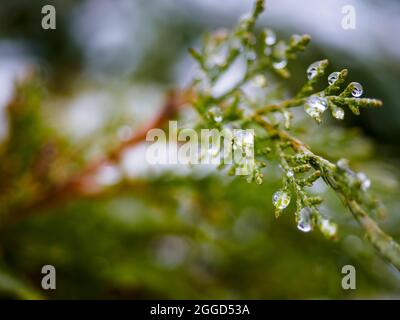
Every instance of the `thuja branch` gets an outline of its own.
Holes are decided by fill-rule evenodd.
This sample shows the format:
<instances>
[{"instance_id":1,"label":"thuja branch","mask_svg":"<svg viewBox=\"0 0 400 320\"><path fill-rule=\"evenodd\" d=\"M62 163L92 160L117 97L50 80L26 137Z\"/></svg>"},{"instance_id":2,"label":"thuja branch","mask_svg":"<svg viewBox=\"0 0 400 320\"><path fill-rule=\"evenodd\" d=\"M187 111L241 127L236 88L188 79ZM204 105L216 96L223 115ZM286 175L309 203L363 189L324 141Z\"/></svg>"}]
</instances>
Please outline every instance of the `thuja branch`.
<instances>
[{"instance_id":1,"label":"thuja branch","mask_svg":"<svg viewBox=\"0 0 400 320\"><path fill-rule=\"evenodd\" d=\"M327 76L328 60L317 61L310 65L306 72L307 80L290 99L282 99L283 95L279 88L284 87L283 80L290 76L287 63L296 58L299 52L303 51L310 40L308 35L293 35L289 41L278 40L272 29L265 29L260 32L256 31L255 22L264 5L264 1L257 0L252 14L241 20L231 32L224 31L222 38L220 32L206 38L201 49L190 51L200 66L199 74L192 86L198 91L193 104L200 116L203 125L227 130L255 126L261 127L266 132L266 137L256 137L254 148L258 158L245 164L252 170L246 181L259 183L263 182L262 170L265 162L275 158L283 171L282 188L273 195L273 203L277 217L287 208L293 195L296 199L296 210L295 215L298 228L305 232L311 231L316 225L327 238L336 238L337 225L319 211L319 205L324 199L309 194L306 188L313 185L320 177L333 189L364 230L369 240L382 256L400 270L400 250L398 244L381 230L368 214L375 212L380 212L382 208L379 201L369 194L370 181L365 174L354 172L344 159L335 164L311 152L310 148L289 133L294 116L291 109L300 107L320 125L324 111L329 110L334 118L342 121L348 108L353 114L358 115L361 108L379 107L383 104L378 99L362 98L363 89L360 83L354 82L345 85L349 70L334 71ZM214 95L214 87L223 74L232 68L236 61L245 61L246 69L240 80L220 95ZM326 76L328 85L322 90L316 91L316 87ZM232 165L233 172L244 164L237 163ZM257 144L262 139L263 144Z\"/></svg>"},{"instance_id":2,"label":"thuja branch","mask_svg":"<svg viewBox=\"0 0 400 320\"><path fill-rule=\"evenodd\" d=\"M277 143L288 142L293 151L299 154L304 154L303 159L298 162L306 162L310 164L321 173L322 177L332 188L337 194L342 201L350 210L354 217L359 223L364 230L368 239L382 256L389 262L393 264L400 271L400 247L392 238L382 231L375 221L369 216L363 208L363 204L358 202L350 193L348 189L339 182L338 175L343 179L348 180L347 174L349 169L345 170L341 170L338 166L321 157L316 155L310 151L310 149L301 142L283 130L276 130L269 122L257 115L254 116L255 121L267 131L271 137L276 139ZM306 207L315 205L309 202L294 178L291 175L289 178L291 182L295 187L295 191L298 196ZM279 150L279 157L282 165L286 173L290 172L290 168L280 147ZM319 220L319 215L315 215Z\"/></svg>"}]
</instances>

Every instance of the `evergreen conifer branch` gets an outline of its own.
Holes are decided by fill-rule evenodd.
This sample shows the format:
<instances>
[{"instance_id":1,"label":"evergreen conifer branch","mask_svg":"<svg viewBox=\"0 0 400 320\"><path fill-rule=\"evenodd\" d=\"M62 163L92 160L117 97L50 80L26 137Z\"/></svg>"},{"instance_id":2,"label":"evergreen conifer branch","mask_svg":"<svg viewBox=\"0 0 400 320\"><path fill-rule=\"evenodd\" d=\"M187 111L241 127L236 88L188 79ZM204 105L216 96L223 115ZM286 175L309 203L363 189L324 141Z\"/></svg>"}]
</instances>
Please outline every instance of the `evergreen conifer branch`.
<instances>
[{"instance_id":1,"label":"evergreen conifer branch","mask_svg":"<svg viewBox=\"0 0 400 320\"><path fill-rule=\"evenodd\" d=\"M358 116L361 108L382 106L381 100L361 97L363 90L359 83L353 81L343 88L348 74L347 69L331 73L328 77L328 85L321 91L316 92L315 87L325 78L329 60L316 61L307 70L307 81L291 99L277 99L280 93L268 88L269 80L275 77L284 79L290 76L287 66L289 61L295 59L298 53L304 50L310 39L308 35L301 36L295 35L288 42L277 41L275 33L270 29L266 29L259 33L254 30L255 22L264 5L264 1L257 0L252 15L241 20L238 25L231 33L224 31L224 36L220 38L220 33L208 37L199 52L193 49L189 50L200 65L200 74L193 84L197 94L193 105L207 124L218 128L225 127L244 128L254 125L264 129L270 144L267 157L255 161L252 174L248 178L248 182L262 183L262 169L264 161L273 158L278 160L283 171L282 189L274 193L275 214L277 218L288 205L293 195L296 199L295 219L300 230L307 232L317 226L326 237L335 239L337 231L337 225L319 212L318 205L324 200L320 197L311 196L306 189L321 177L336 193L362 227L371 243L384 258L400 270L400 247L394 240L383 232L368 213L381 212L383 205L368 193L370 182L365 174L352 171L344 158L335 164L313 153L309 147L289 133L293 116L291 109L301 107L318 123L322 123L322 115L329 108L333 117L340 120L344 118L346 108ZM214 94L213 86L234 63L238 59L245 59L247 69L242 79L220 96ZM251 85L261 92L261 98L251 99L245 89L245 85ZM257 155L264 154L258 145L256 135L255 150ZM218 120L213 119L214 112L218 114Z\"/></svg>"}]
</instances>

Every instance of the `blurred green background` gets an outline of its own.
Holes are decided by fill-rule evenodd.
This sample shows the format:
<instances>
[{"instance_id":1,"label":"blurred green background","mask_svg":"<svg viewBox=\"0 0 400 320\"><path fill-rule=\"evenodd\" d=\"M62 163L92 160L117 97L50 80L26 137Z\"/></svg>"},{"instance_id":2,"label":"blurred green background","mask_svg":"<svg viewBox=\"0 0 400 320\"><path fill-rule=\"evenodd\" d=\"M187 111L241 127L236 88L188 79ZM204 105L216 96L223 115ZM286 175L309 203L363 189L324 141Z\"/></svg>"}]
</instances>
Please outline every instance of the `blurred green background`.
<instances>
[{"instance_id":1,"label":"blurred green background","mask_svg":"<svg viewBox=\"0 0 400 320\"><path fill-rule=\"evenodd\" d=\"M187 85L193 75L193 65L186 48L198 45L204 31L233 26L239 17L250 10L253 1L150 0L127 0L45 1L2 0L0 6L0 138L7 146L2 148L0 186L0 297L5 298L115 298L132 299L155 298L179 299L218 298L244 299L311 298L398 298L400 293L400 274L378 256L365 240L357 224L332 193L321 182L314 191L327 198L322 210L338 222L340 229L338 242L327 241L317 231L306 234L297 231L291 209L278 219L274 217L271 198L280 185L280 173L275 163L267 164L263 186L251 185L240 179L234 179L209 168L151 167L144 162L145 145L140 145L127 152L118 167L107 167L98 177L104 191L91 197L74 197L57 205L36 209L32 215L11 224L5 217L25 211L22 202L37 194L30 175L9 173L30 170L38 154L50 155L54 143L57 162L47 173L50 180L58 181L100 155L152 117L160 109L166 90ZM316 151L333 161L343 157L349 158L354 167L367 173L371 179L373 191L382 197L389 215L380 222L383 229L400 241L399 158L400 117L398 81L400 73L400 41L394 32L400 28L398 1L322 1L269 0L257 27L273 27L284 38L294 33L309 33L313 40L308 49L290 68L293 75L287 86L296 91L305 80L305 70L311 62L327 57L333 70L349 67L351 80L363 83L365 96L383 99L384 109L364 111L360 117L347 116L344 124L333 121L319 128L311 124L307 142ZM40 82L22 93L29 116L9 115L10 103L18 93L13 85L33 69L39 74ZM45 291L40 288L42 265L53 264L57 271L57 290ZM44 4L53 4L57 11L57 30L43 30L41 9ZM357 272L357 290L343 290L341 268L347 264L355 265ZM341 27L342 7L349 4L356 8L356 30L346 30Z\"/></svg>"}]
</instances>

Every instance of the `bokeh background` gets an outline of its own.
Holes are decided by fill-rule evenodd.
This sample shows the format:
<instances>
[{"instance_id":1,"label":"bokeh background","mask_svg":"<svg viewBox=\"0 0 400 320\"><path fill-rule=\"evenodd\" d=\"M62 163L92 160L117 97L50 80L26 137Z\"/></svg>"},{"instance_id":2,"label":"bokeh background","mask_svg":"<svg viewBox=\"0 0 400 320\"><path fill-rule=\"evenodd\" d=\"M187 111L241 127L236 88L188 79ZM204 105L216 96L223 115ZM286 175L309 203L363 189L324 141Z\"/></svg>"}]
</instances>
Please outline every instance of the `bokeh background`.
<instances>
[{"instance_id":1,"label":"bokeh background","mask_svg":"<svg viewBox=\"0 0 400 320\"><path fill-rule=\"evenodd\" d=\"M212 168L150 167L144 160L145 144L128 150L118 165L105 167L97 177L103 191L93 196L75 196L59 205L35 209L33 214L10 225L1 219L0 248L0 296L7 299L24 298L177 298L181 299L214 298L250 299L295 298L400 298L400 274L378 256L366 241L359 227L330 191L320 183L314 191L325 194L327 201L322 209L340 223L339 241L328 241L317 232L304 234L297 231L292 213L285 214L278 220L274 219L271 196L279 186L279 171L273 168L266 172L266 180L262 186L250 185L240 179L227 178ZM10 133L18 135L22 148L14 150L14 158L3 152L0 159L4 163L35 154L38 149L26 150L37 130L26 123L10 123L8 108L18 93L15 84L35 69L44 97L34 108L40 115L27 119L29 123L40 122L58 138L65 141L53 175L56 180L95 159L154 116L159 110L168 89L185 87L193 75L193 62L187 52L187 47L198 46L203 32L223 27L229 28L252 7L252 1L170 0L116 0L54 1L0 0L0 138L2 142L10 141ZM384 109L367 110L358 117L348 115L344 123L332 122L311 134L308 143L332 161L345 156L356 169L365 171L372 179L372 190L383 198L389 213L380 223L388 233L400 240L399 160L400 114L399 106L400 41L396 33L400 28L400 1L336 0L317 1L269 0L257 26L274 28L280 37L287 38L294 33L309 33L313 42L290 68L293 76L287 83L289 89L296 90L305 80L305 70L312 61L328 58L333 71L348 67L350 80L362 82L365 96L383 99ZM13 214L8 194L26 196L27 182L3 176L0 189L1 217ZM40 286L42 265L53 264L57 270L57 290L44 292ZM57 11L57 30L43 30L41 8L46 4L53 4ZM357 272L357 290L343 290L341 268L347 264L355 265ZM353 5L356 10L356 29L345 30L341 26L343 5ZM45 145L43 141L33 139L39 149Z\"/></svg>"}]
</instances>

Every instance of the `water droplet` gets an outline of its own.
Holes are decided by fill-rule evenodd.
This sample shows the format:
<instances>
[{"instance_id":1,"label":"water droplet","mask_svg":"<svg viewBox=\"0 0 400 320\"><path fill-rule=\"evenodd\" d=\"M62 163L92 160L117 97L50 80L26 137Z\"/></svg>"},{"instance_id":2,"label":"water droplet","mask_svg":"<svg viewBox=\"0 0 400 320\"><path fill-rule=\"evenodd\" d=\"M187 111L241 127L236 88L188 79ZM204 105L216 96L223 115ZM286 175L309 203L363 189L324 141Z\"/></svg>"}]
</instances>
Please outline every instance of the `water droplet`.
<instances>
[{"instance_id":1,"label":"water droplet","mask_svg":"<svg viewBox=\"0 0 400 320\"><path fill-rule=\"evenodd\" d=\"M361 96L363 92L363 88L361 84L357 82L353 82L352 85L353 89L352 89L351 93L353 97L359 97Z\"/></svg>"},{"instance_id":2,"label":"water droplet","mask_svg":"<svg viewBox=\"0 0 400 320\"><path fill-rule=\"evenodd\" d=\"M290 129L291 125L291 121L293 116L292 113L291 113L287 111L283 111L284 123L284 125L286 129Z\"/></svg>"},{"instance_id":3,"label":"water droplet","mask_svg":"<svg viewBox=\"0 0 400 320\"><path fill-rule=\"evenodd\" d=\"M365 173L361 172L359 172L358 174L357 172L357 177L361 184L361 188L364 192L365 191L370 187L371 183L371 182Z\"/></svg>"},{"instance_id":4,"label":"water droplet","mask_svg":"<svg viewBox=\"0 0 400 320\"><path fill-rule=\"evenodd\" d=\"M262 88L266 86L267 82L266 77L264 75L258 74L260 75L256 75L253 79L253 84L258 87Z\"/></svg>"},{"instance_id":5,"label":"water droplet","mask_svg":"<svg viewBox=\"0 0 400 320\"><path fill-rule=\"evenodd\" d=\"M283 60L286 56L286 51L288 48L287 44L285 42L281 41L279 41L273 48L273 56L277 59Z\"/></svg>"},{"instance_id":6,"label":"water droplet","mask_svg":"<svg viewBox=\"0 0 400 320\"><path fill-rule=\"evenodd\" d=\"M286 173L286 176L290 178L294 176L294 172L292 170L288 170Z\"/></svg>"},{"instance_id":7,"label":"water droplet","mask_svg":"<svg viewBox=\"0 0 400 320\"><path fill-rule=\"evenodd\" d=\"M312 210L308 207L305 207L300 210L298 220L297 228L302 231L304 232L308 232L312 230L311 211Z\"/></svg>"},{"instance_id":8,"label":"water droplet","mask_svg":"<svg viewBox=\"0 0 400 320\"><path fill-rule=\"evenodd\" d=\"M345 114L343 109L339 107L335 107L334 109L333 107L332 113L333 117L337 119L342 120L344 119L344 116Z\"/></svg>"},{"instance_id":9,"label":"water droplet","mask_svg":"<svg viewBox=\"0 0 400 320\"><path fill-rule=\"evenodd\" d=\"M261 183L262 185L263 180L263 176L260 172L256 172L254 179L255 179L255 183L260 185Z\"/></svg>"},{"instance_id":10,"label":"water droplet","mask_svg":"<svg viewBox=\"0 0 400 320\"><path fill-rule=\"evenodd\" d=\"M279 70L280 69L281 69L285 68L287 64L287 60L286 59L282 59L284 60L278 61L273 63L273 66L274 68Z\"/></svg>"},{"instance_id":11,"label":"water droplet","mask_svg":"<svg viewBox=\"0 0 400 320\"><path fill-rule=\"evenodd\" d=\"M339 78L340 72L335 72L331 73L328 77L328 81L329 85L333 85L338 79Z\"/></svg>"},{"instance_id":12,"label":"water droplet","mask_svg":"<svg viewBox=\"0 0 400 320\"><path fill-rule=\"evenodd\" d=\"M326 99L321 97L316 96L312 96L308 98L306 103L304 107L306 112L312 117L315 119L319 119L319 118L323 112L327 109L327 103Z\"/></svg>"},{"instance_id":13,"label":"water droplet","mask_svg":"<svg viewBox=\"0 0 400 320\"><path fill-rule=\"evenodd\" d=\"M247 52L246 55L246 59L250 61L254 61L256 58L256 52L252 50L251 50Z\"/></svg>"},{"instance_id":14,"label":"water droplet","mask_svg":"<svg viewBox=\"0 0 400 320\"><path fill-rule=\"evenodd\" d=\"M337 167L342 170L346 170L349 169L349 161L346 159L343 158L337 161Z\"/></svg>"},{"instance_id":15,"label":"water droplet","mask_svg":"<svg viewBox=\"0 0 400 320\"><path fill-rule=\"evenodd\" d=\"M268 56L271 55L272 51L273 50L269 47L266 47L264 50L264 55Z\"/></svg>"},{"instance_id":16,"label":"water droplet","mask_svg":"<svg viewBox=\"0 0 400 320\"><path fill-rule=\"evenodd\" d=\"M265 44L269 46L275 44L276 40L276 35L274 31L268 28L266 28L265 30L264 28L265 38Z\"/></svg>"},{"instance_id":17,"label":"water droplet","mask_svg":"<svg viewBox=\"0 0 400 320\"><path fill-rule=\"evenodd\" d=\"M307 70L307 78L310 80L314 78L317 74L318 73L318 69L321 67L322 61L316 61L309 66Z\"/></svg>"},{"instance_id":18,"label":"water droplet","mask_svg":"<svg viewBox=\"0 0 400 320\"><path fill-rule=\"evenodd\" d=\"M292 34L291 41L291 45L293 46L297 46L299 43L303 38L301 35L295 34L293 36Z\"/></svg>"},{"instance_id":19,"label":"water droplet","mask_svg":"<svg viewBox=\"0 0 400 320\"><path fill-rule=\"evenodd\" d=\"M206 50L208 54L205 62L208 69L210 69L223 66L227 63L227 59L229 54L229 46L225 44L221 44L223 45L212 46Z\"/></svg>"},{"instance_id":20,"label":"water droplet","mask_svg":"<svg viewBox=\"0 0 400 320\"><path fill-rule=\"evenodd\" d=\"M215 107L211 107L208 112L209 114L215 122L220 123L218 122L222 122L223 119L222 114L222 110L217 106L213 106Z\"/></svg>"},{"instance_id":21,"label":"water droplet","mask_svg":"<svg viewBox=\"0 0 400 320\"><path fill-rule=\"evenodd\" d=\"M276 209L281 210L285 209L289 204L291 199L291 197L289 193L285 191L281 190L279 190L273 194L272 202Z\"/></svg>"},{"instance_id":22,"label":"water droplet","mask_svg":"<svg viewBox=\"0 0 400 320\"><path fill-rule=\"evenodd\" d=\"M323 217L320 221L320 225L319 226L321 231L325 236L329 238L333 238L336 236L337 232L337 225L329 220L324 218Z\"/></svg>"},{"instance_id":23,"label":"water droplet","mask_svg":"<svg viewBox=\"0 0 400 320\"><path fill-rule=\"evenodd\" d=\"M242 15L239 17L239 22L243 22L249 20L251 18L251 14L250 13L246 13Z\"/></svg>"},{"instance_id":24,"label":"water droplet","mask_svg":"<svg viewBox=\"0 0 400 320\"><path fill-rule=\"evenodd\" d=\"M234 148L235 146L239 148L240 148L244 147L248 145L253 146L254 144L254 133L253 135L252 131L248 130L235 129L234 132Z\"/></svg>"}]
</instances>

